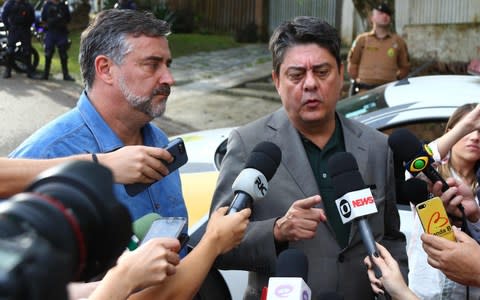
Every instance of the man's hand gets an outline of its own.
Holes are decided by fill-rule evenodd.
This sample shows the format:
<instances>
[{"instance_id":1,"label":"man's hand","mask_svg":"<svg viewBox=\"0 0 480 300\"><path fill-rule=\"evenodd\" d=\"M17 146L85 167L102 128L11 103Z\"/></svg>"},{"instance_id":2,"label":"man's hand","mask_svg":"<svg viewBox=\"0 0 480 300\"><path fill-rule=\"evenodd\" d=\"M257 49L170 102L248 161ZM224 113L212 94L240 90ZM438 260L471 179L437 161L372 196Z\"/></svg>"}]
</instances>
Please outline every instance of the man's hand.
<instances>
[{"instance_id":1,"label":"man's hand","mask_svg":"<svg viewBox=\"0 0 480 300\"><path fill-rule=\"evenodd\" d=\"M464 285L480 286L480 247L478 243L463 232L454 227L454 232L458 242L453 242L444 238L428 234L422 234L421 238L423 242L423 247L428 256L428 262L431 266L440 270L449 278L454 281Z\"/></svg>"},{"instance_id":2,"label":"man's hand","mask_svg":"<svg viewBox=\"0 0 480 300\"><path fill-rule=\"evenodd\" d=\"M458 206L462 204L466 216L469 221L474 223L478 221L480 217L480 209L475 199L475 197L471 189L464 183L456 180L452 178L448 178L446 181L450 188L446 191L442 193L441 190L441 182L436 182L433 186L432 192L436 195L439 195L443 202L447 212L448 213L457 217L462 217L462 214Z\"/></svg>"},{"instance_id":3,"label":"man's hand","mask_svg":"<svg viewBox=\"0 0 480 300\"><path fill-rule=\"evenodd\" d=\"M321 198L318 194L311 197L295 201L284 216L277 220L274 229L274 236L276 240L280 242L289 241L294 241L308 239L312 239L315 235L318 224L326 221L326 216L323 209L313 207L321 202Z\"/></svg>"},{"instance_id":4,"label":"man's hand","mask_svg":"<svg viewBox=\"0 0 480 300\"><path fill-rule=\"evenodd\" d=\"M139 146L125 146L113 152L98 154L99 162L109 167L112 171L116 182L125 184L142 183L151 183L161 179L169 174L168 170L164 162L172 162L174 157L166 150L162 148L143 146L137 145Z\"/></svg>"}]
</instances>

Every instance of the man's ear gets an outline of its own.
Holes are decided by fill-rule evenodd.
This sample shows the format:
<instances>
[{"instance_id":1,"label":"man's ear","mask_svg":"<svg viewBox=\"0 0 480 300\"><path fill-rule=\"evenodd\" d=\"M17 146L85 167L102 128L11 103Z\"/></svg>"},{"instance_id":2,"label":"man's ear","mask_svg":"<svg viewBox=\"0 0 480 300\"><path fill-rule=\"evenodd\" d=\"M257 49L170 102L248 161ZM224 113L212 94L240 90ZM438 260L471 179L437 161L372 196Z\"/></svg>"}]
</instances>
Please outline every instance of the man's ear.
<instances>
[{"instance_id":1,"label":"man's ear","mask_svg":"<svg viewBox=\"0 0 480 300\"><path fill-rule=\"evenodd\" d=\"M113 61L109 58L108 57L103 55L98 55L95 60L95 64L96 78L97 78L103 81L107 84L111 84L113 81L112 71Z\"/></svg>"},{"instance_id":2,"label":"man's ear","mask_svg":"<svg viewBox=\"0 0 480 300\"><path fill-rule=\"evenodd\" d=\"M272 70L272 79L277 90L278 90L280 82L279 80L279 76L277 76L277 73L276 75L275 70Z\"/></svg>"}]
</instances>

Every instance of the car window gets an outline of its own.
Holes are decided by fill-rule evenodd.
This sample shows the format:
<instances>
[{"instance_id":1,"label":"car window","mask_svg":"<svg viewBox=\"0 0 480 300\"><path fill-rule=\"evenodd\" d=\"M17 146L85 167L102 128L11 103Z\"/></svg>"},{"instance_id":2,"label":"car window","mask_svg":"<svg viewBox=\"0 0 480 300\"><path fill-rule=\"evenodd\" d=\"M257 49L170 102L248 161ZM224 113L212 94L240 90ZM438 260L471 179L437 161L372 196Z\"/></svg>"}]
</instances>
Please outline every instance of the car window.
<instances>
[{"instance_id":1,"label":"car window","mask_svg":"<svg viewBox=\"0 0 480 300\"><path fill-rule=\"evenodd\" d=\"M393 126L386 128L381 129L380 131L388 135L389 135L396 129L401 128L405 128L409 130L414 134L415 134L417 138L425 143L429 143L439 137L444 133L447 120L445 119L434 119L436 120L419 121L415 122L411 122L407 124L397 124Z\"/></svg>"},{"instance_id":2,"label":"car window","mask_svg":"<svg viewBox=\"0 0 480 300\"><path fill-rule=\"evenodd\" d=\"M350 118L366 114L367 113L378 110L382 108L388 107L387 103L385 102L384 93L386 85L373 89L363 94L356 95L351 97L340 100L337 104L336 108L337 112L342 113L345 117Z\"/></svg>"}]
</instances>

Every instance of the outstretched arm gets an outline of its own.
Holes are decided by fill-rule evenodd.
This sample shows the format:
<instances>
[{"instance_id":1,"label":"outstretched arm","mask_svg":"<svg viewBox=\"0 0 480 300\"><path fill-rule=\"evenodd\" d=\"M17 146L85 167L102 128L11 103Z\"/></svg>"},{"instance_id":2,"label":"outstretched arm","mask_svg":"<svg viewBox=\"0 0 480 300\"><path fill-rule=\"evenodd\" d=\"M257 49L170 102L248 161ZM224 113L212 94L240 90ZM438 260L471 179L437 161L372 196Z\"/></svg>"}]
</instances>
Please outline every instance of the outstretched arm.
<instances>
[{"instance_id":1,"label":"outstretched arm","mask_svg":"<svg viewBox=\"0 0 480 300\"><path fill-rule=\"evenodd\" d=\"M227 252L240 243L246 230L251 210L245 209L237 213L230 215L225 215L228 207L222 207L215 211L211 216L205 233L198 245L182 260L176 269L175 275L169 277L162 283L134 294L129 299L141 300L154 299L190 299L194 297L212 266L217 256Z\"/></svg>"},{"instance_id":2,"label":"outstretched arm","mask_svg":"<svg viewBox=\"0 0 480 300\"><path fill-rule=\"evenodd\" d=\"M474 109L467 114L451 129L443 135L436 140L438 151L441 158L444 158L453 146L462 138L467 134L475 130L480 130L480 105L477 105Z\"/></svg>"},{"instance_id":3,"label":"outstretched arm","mask_svg":"<svg viewBox=\"0 0 480 300\"><path fill-rule=\"evenodd\" d=\"M168 171L162 160L169 162L173 159L169 152L161 148L142 146L126 146L113 152L97 154L98 161L111 169L113 173L115 182L126 184L135 183L151 183L168 175ZM79 155L50 159L34 159L0 158L0 198L4 198L23 191L35 178L38 174L47 169L69 161L82 160L92 161L92 154L79 154Z\"/></svg>"},{"instance_id":4,"label":"outstretched arm","mask_svg":"<svg viewBox=\"0 0 480 300\"><path fill-rule=\"evenodd\" d=\"M379 257L372 256L372 257L367 256L364 260L364 262L368 270L368 276L370 280L372 289L377 294L384 294L384 289L389 293L393 300L399 299L408 300L417 300L419 299L408 287L404 280L399 268L399 266L395 259L391 256L387 249L380 244L376 243L379 253ZM372 261L381 271L383 277L377 278L376 277L372 267Z\"/></svg>"}]
</instances>

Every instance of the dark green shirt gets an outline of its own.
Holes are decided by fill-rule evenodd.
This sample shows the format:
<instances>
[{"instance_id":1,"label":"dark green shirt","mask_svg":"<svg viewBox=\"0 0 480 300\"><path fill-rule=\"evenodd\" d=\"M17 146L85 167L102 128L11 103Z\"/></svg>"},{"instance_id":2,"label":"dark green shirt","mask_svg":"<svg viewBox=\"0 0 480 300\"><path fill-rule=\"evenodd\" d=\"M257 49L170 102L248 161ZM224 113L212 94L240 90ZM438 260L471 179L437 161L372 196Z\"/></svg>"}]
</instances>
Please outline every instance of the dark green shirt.
<instances>
[{"instance_id":1,"label":"dark green shirt","mask_svg":"<svg viewBox=\"0 0 480 300\"><path fill-rule=\"evenodd\" d=\"M341 248L347 247L350 228L350 222L344 225L341 220L339 213L335 204L336 197L328 171L327 165L328 161L333 154L339 152L345 152L345 146L342 128L338 118L336 117L335 129L333 134L323 149L321 149L302 135L302 142L304 147L318 186L329 224L331 225L335 232L336 238Z\"/></svg>"}]
</instances>

